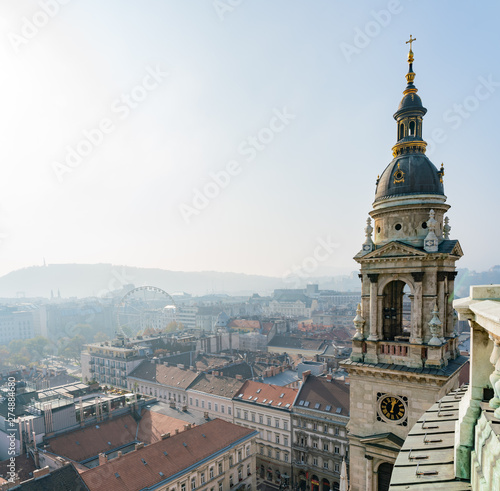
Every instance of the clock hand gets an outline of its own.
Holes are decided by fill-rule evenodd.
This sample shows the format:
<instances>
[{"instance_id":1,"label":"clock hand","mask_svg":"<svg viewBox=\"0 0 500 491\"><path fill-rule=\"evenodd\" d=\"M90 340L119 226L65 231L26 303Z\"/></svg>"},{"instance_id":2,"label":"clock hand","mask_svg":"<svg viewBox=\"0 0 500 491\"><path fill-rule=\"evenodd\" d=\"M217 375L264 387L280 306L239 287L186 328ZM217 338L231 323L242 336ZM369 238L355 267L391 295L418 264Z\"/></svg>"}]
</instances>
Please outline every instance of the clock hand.
<instances>
[{"instance_id":1,"label":"clock hand","mask_svg":"<svg viewBox=\"0 0 500 491\"><path fill-rule=\"evenodd\" d=\"M391 412L392 414L394 411L394 407L396 403L396 401L395 399L392 403Z\"/></svg>"}]
</instances>

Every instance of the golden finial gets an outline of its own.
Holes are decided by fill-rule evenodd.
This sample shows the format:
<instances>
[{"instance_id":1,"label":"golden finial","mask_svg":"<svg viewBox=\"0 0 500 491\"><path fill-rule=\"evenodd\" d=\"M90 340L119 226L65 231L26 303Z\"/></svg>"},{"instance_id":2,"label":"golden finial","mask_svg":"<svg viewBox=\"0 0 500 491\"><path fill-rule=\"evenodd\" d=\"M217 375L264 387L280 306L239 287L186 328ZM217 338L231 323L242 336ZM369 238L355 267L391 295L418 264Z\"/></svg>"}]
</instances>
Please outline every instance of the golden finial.
<instances>
[{"instance_id":1,"label":"golden finial","mask_svg":"<svg viewBox=\"0 0 500 491\"><path fill-rule=\"evenodd\" d=\"M406 40L406 44L410 43L410 48L408 56L408 62L411 63L414 61L414 58L412 50L412 41L413 43L416 39L417 38L412 38L412 35L410 35L410 38L407 42Z\"/></svg>"},{"instance_id":2,"label":"golden finial","mask_svg":"<svg viewBox=\"0 0 500 491\"><path fill-rule=\"evenodd\" d=\"M412 49L412 42L416 41L416 38L412 38L412 36L410 33L410 38L407 42L406 40L406 44L410 43L410 52Z\"/></svg>"}]
</instances>

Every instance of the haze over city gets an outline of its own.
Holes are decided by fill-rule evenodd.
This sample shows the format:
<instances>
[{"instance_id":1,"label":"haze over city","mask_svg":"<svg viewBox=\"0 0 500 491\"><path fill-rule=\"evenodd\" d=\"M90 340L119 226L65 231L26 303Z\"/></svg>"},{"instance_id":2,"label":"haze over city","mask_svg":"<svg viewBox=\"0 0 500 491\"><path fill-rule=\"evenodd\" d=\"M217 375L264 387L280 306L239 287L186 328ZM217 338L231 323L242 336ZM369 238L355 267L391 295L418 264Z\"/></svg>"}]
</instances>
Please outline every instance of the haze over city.
<instances>
[{"instance_id":1,"label":"haze over city","mask_svg":"<svg viewBox=\"0 0 500 491\"><path fill-rule=\"evenodd\" d=\"M358 268L351 257L360 249L377 177L391 160L391 148L397 139L393 115L405 84L408 33L414 36L416 84L427 112L422 135L429 144L428 155L437 167L445 165L444 187L450 203L451 237L460 237L466 255L459 266L480 270L493 266L499 234L490 212L496 208L498 172L493 142L500 102L498 56L498 4L462 2L409 2L253 1L215 2L211 1L56 1L45 22L38 1L3 2L0 8L2 36L1 118L0 243L1 274L30 265L69 263L107 263L185 271L207 270L250 273L282 277L318 253L316 260L308 263L313 275L348 273Z\"/></svg>"}]
</instances>

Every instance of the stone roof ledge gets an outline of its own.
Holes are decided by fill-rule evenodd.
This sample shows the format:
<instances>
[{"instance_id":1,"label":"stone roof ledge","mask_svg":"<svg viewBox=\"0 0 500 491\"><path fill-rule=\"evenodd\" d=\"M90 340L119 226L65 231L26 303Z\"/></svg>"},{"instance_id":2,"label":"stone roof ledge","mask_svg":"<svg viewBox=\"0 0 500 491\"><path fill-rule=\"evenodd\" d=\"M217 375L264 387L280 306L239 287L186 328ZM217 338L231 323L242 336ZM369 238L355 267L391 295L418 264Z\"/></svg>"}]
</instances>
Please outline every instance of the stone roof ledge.
<instances>
[{"instance_id":1,"label":"stone roof ledge","mask_svg":"<svg viewBox=\"0 0 500 491\"><path fill-rule=\"evenodd\" d=\"M470 286L470 296L462 299L458 299L453 302L453 306L458 313L460 320L471 320L479 324L500 340L500 285L480 285L480 286Z\"/></svg>"}]
</instances>

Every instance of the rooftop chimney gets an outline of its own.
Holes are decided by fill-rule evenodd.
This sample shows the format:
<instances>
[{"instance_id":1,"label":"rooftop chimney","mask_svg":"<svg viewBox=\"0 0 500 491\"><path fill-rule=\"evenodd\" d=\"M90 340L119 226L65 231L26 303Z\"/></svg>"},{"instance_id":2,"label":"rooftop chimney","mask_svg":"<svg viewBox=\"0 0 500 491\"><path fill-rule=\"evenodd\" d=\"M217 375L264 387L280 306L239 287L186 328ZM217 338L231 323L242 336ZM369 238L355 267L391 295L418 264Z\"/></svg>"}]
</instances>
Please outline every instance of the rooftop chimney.
<instances>
[{"instance_id":1,"label":"rooftop chimney","mask_svg":"<svg viewBox=\"0 0 500 491\"><path fill-rule=\"evenodd\" d=\"M176 435L179 434L179 429L177 428L176 427L175 432Z\"/></svg>"},{"instance_id":2,"label":"rooftop chimney","mask_svg":"<svg viewBox=\"0 0 500 491\"><path fill-rule=\"evenodd\" d=\"M236 374L235 378L239 380L242 380L243 378L244 377L240 374Z\"/></svg>"},{"instance_id":3,"label":"rooftop chimney","mask_svg":"<svg viewBox=\"0 0 500 491\"><path fill-rule=\"evenodd\" d=\"M140 450L138 449L144 448L144 442L138 442L140 443L136 443L135 446L135 450Z\"/></svg>"},{"instance_id":4,"label":"rooftop chimney","mask_svg":"<svg viewBox=\"0 0 500 491\"><path fill-rule=\"evenodd\" d=\"M106 464L108 462L108 458L106 454L102 453L100 453L99 456L99 466L102 465Z\"/></svg>"},{"instance_id":5,"label":"rooftop chimney","mask_svg":"<svg viewBox=\"0 0 500 491\"><path fill-rule=\"evenodd\" d=\"M161 434L161 439L164 440L170 437L170 433L165 433Z\"/></svg>"},{"instance_id":6,"label":"rooftop chimney","mask_svg":"<svg viewBox=\"0 0 500 491\"><path fill-rule=\"evenodd\" d=\"M302 372L302 381L305 382L307 378L311 373L311 370L307 370Z\"/></svg>"},{"instance_id":7,"label":"rooftop chimney","mask_svg":"<svg viewBox=\"0 0 500 491\"><path fill-rule=\"evenodd\" d=\"M36 479L49 474L50 472L49 466L45 466L44 468L39 469L35 469L33 472L33 478Z\"/></svg>"}]
</instances>

